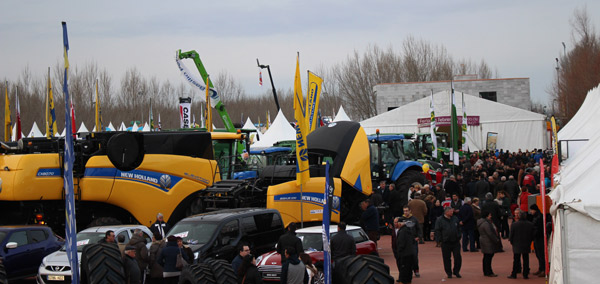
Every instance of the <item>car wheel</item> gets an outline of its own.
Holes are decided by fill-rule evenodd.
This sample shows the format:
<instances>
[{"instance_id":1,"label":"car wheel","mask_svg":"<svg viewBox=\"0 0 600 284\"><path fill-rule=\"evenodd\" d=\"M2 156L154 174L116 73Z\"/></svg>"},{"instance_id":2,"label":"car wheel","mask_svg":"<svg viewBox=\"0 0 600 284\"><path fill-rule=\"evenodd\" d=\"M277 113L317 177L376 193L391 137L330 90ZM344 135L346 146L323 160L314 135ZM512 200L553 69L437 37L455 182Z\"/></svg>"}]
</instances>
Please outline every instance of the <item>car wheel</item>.
<instances>
[{"instance_id":1,"label":"car wheel","mask_svg":"<svg viewBox=\"0 0 600 284\"><path fill-rule=\"evenodd\" d=\"M373 283L388 283L393 284L394 280L389 271L389 267L384 262L382 258L370 255L360 255L352 257L345 257L337 261L334 270L334 277L336 277L337 282L334 280L335 283L350 283L354 284Z\"/></svg>"},{"instance_id":2,"label":"car wheel","mask_svg":"<svg viewBox=\"0 0 600 284\"><path fill-rule=\"evenodd\" d=\"M8 284L7 275L4 264L3 265L2 260L0 260L0 284Z\"/></svg>"},{"instance_id":3,"label":"car wheel","mask_svg":"<svg viewBox=\"0 0 600 284\"><path fill-rule=\"evenodd\" d=\"M230 263L224 260L220 259L212 259L206 262L209 265L214 276L217 284L236 284L238 283L236 274L233 269Z\"/></svg>"},{"instance_id":4,"label":"car wheel","mask_svg":"<svg viewBox=\"0 0 600 284\"><path fill-rule=\"evenodd\" d=\"M81 257L81 266L82 276L86 277L85 281L89 284L104 283L125 283L125 275L120 251L117 245L113 244L104 243L100 244L92 244L86 245L83 249Z\"/></svg>"},{"instance_id":5,"label":"car wheel","mask_svg":"<svg viewBox=\"0 0 600 284\"><path fill-rule=\"evenodd\" d=\"M209 265L205 263L198 263L200 264L191 265L184 267L179 278L179 284L215 284L217 283Z\"/></svg>"}]
</instances>

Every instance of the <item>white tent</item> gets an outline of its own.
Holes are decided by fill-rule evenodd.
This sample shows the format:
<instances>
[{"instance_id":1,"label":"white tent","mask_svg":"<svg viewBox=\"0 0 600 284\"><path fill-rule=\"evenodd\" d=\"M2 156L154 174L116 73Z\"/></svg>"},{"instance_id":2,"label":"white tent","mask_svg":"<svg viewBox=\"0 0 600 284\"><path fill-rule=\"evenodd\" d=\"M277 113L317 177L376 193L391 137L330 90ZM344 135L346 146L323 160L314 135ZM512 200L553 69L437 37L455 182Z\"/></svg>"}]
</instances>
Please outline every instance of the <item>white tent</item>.
<instances>
[{"instance_id":1,"label":"white tent","mask_svg":"<svg viewBox=\"0 0 600 284\"><path fill-rule=\"evenodd\" d=\"M59 137L65 137L66 133L66 128L64 128Z\"/></svg>"},{"instance_id":2,"label":"white tent","mask_svg":"<svg viewBox=\"0 0 600 284\"><path fill-rule=\"evenodd\" d=\"M594 173L600 171L600 133L598 123L592 119L598 103L599 89L596 88L589 92L583 105L572 119L559 133L559 140L566 139L590 139L586 142L578 145L577 153L571 153L569 159L563 163L559 172L555 177L556 186L550 194L553 204L551 209L554 219L554 236L551 251L551 258L550 283L595 283L600 277L600 270L597 269L597 265L600 261L600 243L596 242L600 234L600 193L596 188L597 181ZM595 128L596 132L589 132Z\"/></svg>"},{"instance_id":3,"label":"white tent","mask_svg":"<svg viewBox=\"0 0 600 284\"><path fill-rule=\"evenodd\" d=\"M122 122L118 130L119 131L126 131L127 129L124 123Z\"/></svg>"},{"instance_id":4,"label":"white tent","mask_svg":"<svg viewBox=\"0 0 600 284\"><path fill-rule=\"evenodd\" d=\"M113 122L110 122L108 128L107 126L106 131L114 131L116 130L112 123Z\"/></svg>"},{"instance_id":5,"label":"white tent","mask_svg":"<svg viewBox=\"0 0 600 284\"><path fill-rule=\"evenodd\" d=\"M251 133L250 136L250 140L253 143L259 140L263 140L262 139L263 134L258 130L251 120L249 116L242 128L243 129L252 129L256 130L256 133ZM258 140L253 136L257 135L258 136Z\"/></svg>"},{"instance_id":6,"label":"white tent","mask_svg":"<svg viewBox=\"0 0 600 284\"><path fill-rule=\"evenodd\" d=\"M296 133L295 129L291 126L289 122L286 118L280 109L275 119L269 129L261 136L261 140L254 143L251 147L270 147L275 143L281 141L287 141L296 139Z\"/></svg>"},{"instance_id":7,"label":"white tent","mask_svg":"<svg viewBox=\"0 0 600 284\"><path fill-rule=\"evenodd\" d=\"M137 132L139 130L139 126L138 126L137 122L134 122L133 126L132 126L130 131L135 132Z\"/></svg>"},{"instance_id":8,"label":"white tent","mask_svg":"<svg viewBox=\"0 0 600 284\"><path fill-rule=\"evenodd\" d=\"M340 108L338 112L333 121L333 122L346 121L352 121L346 113L343 108L343 106L340 106Z\"/></svg>"},{"instance_id":9,"label":"white tent","mask_svg":"<svg viewBox=\"0 0 600 284\"><path fill-rule=\"evenodd\" d=\"M13 126L12 133L12 141L16 141L16 122ZM26 137L21 131L21 136L22 138Z\"/></svg>"},{"instance_id":10,"label":"white tent","mask_svg":"<svg viewBox=\"0 0 600 284\"><path fill-rule=\"evenodd\" d=\"M78 129L77 133L88 133L89 131L85 125L84 122L82 122L79 129Z\"/></svg>"},{"instance_id":11,"label":"white tent","mask_svg":"<svg viewBox=\"0 0 600 284\"><path fill-rule=\"evenodd\" d=\"M469 148L473 150L486 148L486 144L488 132L497 133L497 148L516 152L518 149L529 150L536 148L546 148L546 127L545 116L518 108L470 95L464 93L465 105L468 116L479 116L479 126L468 126L468 134ZM375 133L377 128L383 133L404 133L429 132L429 127L419 128L417 118L430 118L430 96L365 120L360 123L368 134ZM450 116L450 91L444 91L434 94L434 108L436 117L443 116ZM455 93L455 101L458 116L462 115L462 93Z\"/></svg>"},{"instance_id":12,"label":"white tent","mask_svg":"<svg viewBox=\"0 0 600 284\"><path fill-rule=\"evenodd\" d=\"M148 132L151 130L149 124L146 122L143 127L141 131Z\"/></svg>"},{"instance_id":13,"label":"white tent","mask_svg":"<svg viewBox=\"0 0 600 284\"><path fill-rule=\"evenodd\" d=\"M600 132L600 123L596 123L597 116L596 114L598 109L600 109L600 85L589 91L583 103L577 113L572 118L558 133L558 140L561 141L561 150L564 158L571 157L575 155L579 149L581 149L594 134Z\"/></svg>"},{"instance_id":14,"label":"white tent","mask_svg":"<svg viewBox=\"0 0 600 284\"><path fill-rule=\"evenodd\" d=\"M44 137L46 136L42 133L37 125L38 124L34 121L33 125L28 135L26 136L29 138L37 138Z\"/></svg>"}]
</instances>

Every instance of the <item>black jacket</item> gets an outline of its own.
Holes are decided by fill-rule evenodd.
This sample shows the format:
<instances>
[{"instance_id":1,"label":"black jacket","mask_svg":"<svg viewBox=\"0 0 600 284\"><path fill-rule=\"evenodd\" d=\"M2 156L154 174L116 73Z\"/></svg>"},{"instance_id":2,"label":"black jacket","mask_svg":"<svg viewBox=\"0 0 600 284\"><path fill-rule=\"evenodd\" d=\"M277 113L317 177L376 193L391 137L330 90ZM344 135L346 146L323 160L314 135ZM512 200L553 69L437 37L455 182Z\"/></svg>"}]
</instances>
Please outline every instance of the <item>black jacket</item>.
<instances>
[{"instance_id":1,"label":"black jacket","mask_svg":"<svg viewBox=\"0 0 600 284\"><path fill-rule=\"evenodd\" d=\"M150 229L153 234L155 233L159 233L160 232L159 227L162 227L163 229L163 238L166 239L167 235L167 234L170 229L171 228L169 224L165 222L159 222L158 219L155 223L150 226Z\"/></svg>"},{"instance_id":2,"label":"black jacket","mask_svg":"<svg viewBox=\"0 0 600 284\"><path fill-rule=\"evenodd\" d=\"M449 220L445 215L441 215L436 221L435 228L435 240L439 242L445 243L449 243L458 242L460 239L460 234L461 234L459 226L459 221L457 217L453 215Z\"/></svg>"},{"instance_id":3,"label":"black jacket","mask_svg":"<svg viewBox=\"0 0 600 284\"><path fill-rule=\"evenodd\" d=\"M300 254L304 252L302 242L295 234L288 230L287 232L280 236L280 237L277 244L277 251L281 256L282 265L285 260L285 249L289 247L293 247L296 251L297 254Z\"/></svg>"},{"instance_id":4,"label":"black jacket","mask_svg":"<svg viewBox=\"0 0 600 284\"><path fill-rule=\"evenodd\" d=\"M492 222L497 225L500 221L500 219L501 213L499 204L496 201L492 200L485 200L482 206L481 207L482 214L485 212L489 212L492 216Z\"/></svg>"},{"instance_id":5,"label":"black jacket","mask_svg":"<svg viewBox=\"0 0 600 284\"><path fill-rule=\"evenodd\" d=\"M490 190L490 186L488 182L482 179L482 180L477 181L475 185L477 193L478 198L482 201L486 199L485 198L486 193L491 192Z\"/></svg>"},{"instance_id":6,"label":"black jacket","mask_svg":"<svg viewBox=\"0 0 600 284\"><path fill-rule=\"evenodd\" d=\"M399 229L397 238L396 239L396 255L400 257L409 256L414 254L415 250L415 241L412 231L411 233L411 228L406 227L408 226L404 226Z\"/></svg>"},{"instance_id":7,"label":"black jacket","mask_svg":"<svg viewBox=\"0 0 600 284\"><path fill-rule=\"evenodd\" d=\"M539 212L535 211L537 212L530 217L532 217L531 222L533 223L534 229L534 240L543 240L544 236L543 232L544 228L543 215Z\"/></svg>"},{"instance_id":8,"label":"black jacket","mask_svg":"<svg viewBox=\"0 0 600 284\"><path fill-rule=\"evenodd\" d=\"M353 236L348 235L346 231L341 231L334 235L331 239L331 250L332 260L336 260L342 257L356 255L356 246Z\"/></svg>"},{"instance_id":9,"label":"black jacket","mask_svg":"<svg viewBox=\"0 0 600 284\"><path fill-rule=\"evenodd\" d=\"M125 275L126 283L129 284L141 284L141 271L135 258L131 258L130 256L126 255L123 258L123 266L125 271Z\"/></svg>"},{"instance_id":10,"label":"black jacket","mask_svg":"<svg viewBox=\"0 0 600 284\"><path fill-rule=\"evenodd\" d=\"M510 230L509 236L509 240L512 245L513 249L513 253L517 254L524 253L529 253L534 234L534 225L530 222L524 219L521 219L511 225Z\"/></svg>"},{"instance_id":11,"label":"black jacket","mask_svg":"<svg viewBox=\"0 0 600 284\"><path fill-rule=\"evenodd\" d=\"M245 275L238 275L238 283L251 284L262 284L263 282L261 275L256 266L253 265L249 267L248 268Z\"/></svg>"},{"instance_id":12,"label":"black jacket","mask_svg":"<svg viewBox=\"0 0 600 284\"><path fill-rule=\"evenodd\" d=\"M369 205L366 210L362 213L361 218L361 224L364 230L368 232L371 231L378 231L379 229L379 214L377 210L373 205Z\"/></svg>"}]
</instances>

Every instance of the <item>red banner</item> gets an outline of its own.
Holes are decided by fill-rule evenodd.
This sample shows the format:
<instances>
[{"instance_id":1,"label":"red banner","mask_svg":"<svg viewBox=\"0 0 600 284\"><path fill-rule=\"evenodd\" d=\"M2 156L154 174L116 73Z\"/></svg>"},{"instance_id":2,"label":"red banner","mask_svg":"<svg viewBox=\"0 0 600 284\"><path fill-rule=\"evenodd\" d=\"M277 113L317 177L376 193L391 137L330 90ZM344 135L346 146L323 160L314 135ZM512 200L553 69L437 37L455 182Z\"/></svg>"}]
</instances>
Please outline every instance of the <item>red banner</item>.
<instances>
[{"instance_id":1,"label":"red banner","mask_svg":"<svg viewBox=\"0 0 600 284\"><path fill-rule=\"evenodd\" d=\"M451 124L451 116L437 116L435 117L436 127L445 126L450 126ZM470 126L479 126L480 124L480 117L478 116L467 116L467 125ZM419 129L420 128L428 127L430 126L431 118L427 117L429 118L418 118L417 120ZM462 125L463 116L458 116L457 118L459 127L461 125Z\"/></svg>"}]
</instances>

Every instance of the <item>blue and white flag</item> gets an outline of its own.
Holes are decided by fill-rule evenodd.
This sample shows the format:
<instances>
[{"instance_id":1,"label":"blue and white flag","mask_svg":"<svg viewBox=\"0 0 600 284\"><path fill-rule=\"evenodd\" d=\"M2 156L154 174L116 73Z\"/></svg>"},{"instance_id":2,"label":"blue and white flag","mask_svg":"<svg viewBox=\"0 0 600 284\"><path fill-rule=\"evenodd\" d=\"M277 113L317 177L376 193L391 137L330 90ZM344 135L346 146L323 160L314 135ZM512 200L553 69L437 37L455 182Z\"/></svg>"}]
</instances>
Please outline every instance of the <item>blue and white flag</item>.
<instances>
[{"instance_id":1,"label":"blue and white flag","mask_svg":"<svg viewBox=\"0 0 600 284\"><path fill-rule=\"evenodd\" d=\"M66 242L65 246L67 255L71 269L72 279L73 284L79 284L79 276L76 233L74 194L73 172L74 152L71 119L70 101L69 97L67 80L68 78L68 50L69 48L66 22L62 22L64 47L64 55L65 65L63 89L65 102L65 133L64 172L64 179L66 214L65 232L66 236Z\"/></svg>"},{"instance_id":2,"label":"blue and white flag","mask_svg":"<svg viewBox=\"0 0 600 284\"><path fill-rule=\"evenodd\" d=\"M326 176L324 193L323 220L323 231L322 235L323 241L323 247L324 263L323 270L325 282L327 284L331 284L331 262L330 239L330 231L331 207L332 197L333 199L334 184L330 182L329 170L330 168L329 162L327 160L326 167Z\"/></svg>"}]
</instances>

